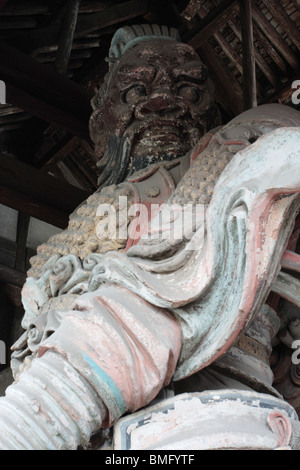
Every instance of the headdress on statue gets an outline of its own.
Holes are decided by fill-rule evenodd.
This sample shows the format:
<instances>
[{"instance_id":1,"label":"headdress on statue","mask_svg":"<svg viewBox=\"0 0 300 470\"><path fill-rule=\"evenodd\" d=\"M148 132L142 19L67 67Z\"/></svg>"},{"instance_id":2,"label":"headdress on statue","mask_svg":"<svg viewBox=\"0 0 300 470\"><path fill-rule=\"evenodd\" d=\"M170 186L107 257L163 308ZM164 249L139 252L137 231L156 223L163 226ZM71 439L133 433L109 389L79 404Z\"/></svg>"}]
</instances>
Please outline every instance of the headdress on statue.
<instances>
[{"instance_id":1,"label":"headdress on statue","mask_svg":"<svg viewBox=\"0 0 300 470\"><path fill-rule=\"evenodd\" d=\"M142 41L146 41L150 39L159 39L174 40L179 42L181 41L178 30L172 27L146 24L144 25L136 25L123 27L117 30L113 37L109 53L108 62L113 63L121 57L129 48Z\"/></svg>"}]
</instances>

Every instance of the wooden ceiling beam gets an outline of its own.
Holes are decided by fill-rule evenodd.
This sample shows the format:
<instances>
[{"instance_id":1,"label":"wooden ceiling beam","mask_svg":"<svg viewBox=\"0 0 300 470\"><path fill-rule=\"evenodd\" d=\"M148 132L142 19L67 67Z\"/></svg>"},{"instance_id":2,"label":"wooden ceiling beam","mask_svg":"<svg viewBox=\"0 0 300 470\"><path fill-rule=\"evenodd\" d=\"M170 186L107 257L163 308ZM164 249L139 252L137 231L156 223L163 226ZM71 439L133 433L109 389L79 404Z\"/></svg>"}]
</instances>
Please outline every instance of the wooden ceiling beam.
<instances>
[{"instance_id":1,"label":"wooden ceiling beam","mask_svg":"<svg viewBox=\"0 0 300 470\"><path fill-rule=\"evenodd\" d=\"M300 0L293 0L293 2L298 9L300 10Z\"/></svg>"},{"instance_id":2,"label":"wooden ceiling beam","mask_svg":"<svg viewBox=\"0 0 300 470\"><path fill-rule=\"evenodd\" d=\"M108 70L108 65L105 59L111 41L109 38L103 37L96 51L93 55L90 60L86 61L85 65L79 71L74 74L73 79L82 86L91 90L91 93L95 93L95 89L98 88ZM63 135L55 145L50 147L47 144L47 137L44 137L44 140L41 146L42 151L35 155L39 161L38 167L45 171L51 170L56 165L64 159L72 150L76 144L78 138L64 132ZM82 141L82 144L90 145L86 141ZM49 130L52 129L50 125Z\"/></svg>"},{"instance_id":3,"label":"wooden ceiling beam","mask_svg":"<svg viewBox=\"0 0 300 470\"><path fill-rule=\"evenodd\" d=\"M239 72L240 73L242 74L243 67L242 66L242 61L239 55L234 49L231 45L221 33L221 32L217 31L213 35L216 40L223 51L235 66ZM207 14L203 7L198 7L197 12L202 20L203 19L204 19Z\"/></svg>"},{"instance_id":4,"label":"wooden ceiling beam","mask_svg":"<svg viewBox=\"0 0 300 470\"><path fill-rule=\"evenodd\" d=\"M0 203L60 228L64 228L67 226L70 213L82 202L89 196L89 193L84 191L56 178L42 172L11 157L3 156L0 159Z\"/></svg>"},{"instance_id":5,"label":"wooden ceiling beam","mask_svg":"<svg viewBox=\"0 0 300 470\"><path fill-rule=\"evenodd\" d=\"M214 33L218 32L221 27L224 27L229 19L233 18L238 12L238 5L236 0L223 0L220 4L211 10L203 19L198 22L196 26L192 28L182 35L183 41L189 43L192 47L197 48L205 44L210 37L214 35Z\"/></svg>"},{"instance_id":6,"label":"wooden ceiling beam","mask_svg":"<svg viewBox=\"0 0 300 470\"><path fill-rule=\"evenodd\" d=\"M94 192L97 186L97 179L95 173L93 176L88 173L90 173L89 169L85 168L85 166L81 164L79 159L73 157L73 155L69 155L64 158L63 163L68 169L80 185L83 188L87 191ZM93 178L93 181L90 179Z\"/></svg>"},{"instance_id":7,"label":"wooden ceiling beam","mask_svg":"<svg viewBox=\"0 0 300 470\"><path fill-rule=\"evenodd\" d=\"M26 262L27 242L30 220L30 216L27 214L22 213L24 212L18 212L17 230L16 239L16 245L17 243L16 249L15 268L17 271L24 272L26 271Z\"/></svg>"},{"instance_id":8,"label":"wooden ceiling beam","mask_svg":"<svg viewBox=\"0 0 300 470\"><path fill-rule=\"evenodd\" d=\"M260 45L267 54L271 57L274 62L283 72L287 72L287 66L285 62L275 49L273 45L260 29L258 27L256 24L253 24L254 38L254 40L257 40Z\"/></svg>"},{"instance_id":9,"label":"wooden ceiling beam","mask_svg":"<svg viewBox=\"0 0 300 470\"><path fill-rule=\"evenodd\" d=\"M64 14L61 27L60 36L56 57L55 65L57 72L66 75L71 54L75 30L77 23L79 8L80 4L80 0L68 0Z\"/></svg>"},{"instance_id":10,"label":"wooden ceiling beam","mask_svg":"<svg viewBox=\"0 0 300 470\"><path fill-rule=\"evenodd\" d=\"M94 32L125 21L145 15L148 11L148 0L130 0L126 2L108 6L102 11L98 11L88 14L79 14L76 27L74 34L74 38L79 38ZM29 53L33 53L37 49L48 46L53 46L58 44L60 33L60 22L55 22L43 28L37 28L30 30L26 33L22 32L9 39L10 43Z\"/></svg>"},{"instance_id":11,"label":"wooden ceiling beam","mask_svg":"<svg viewBox=\"0 0 300 470\"><path fill-rule=\"evenodd\" d=\"M37 2L33 0L22 0L22 4L19 0L4 0L0 0L0 4L1 16L21 16L38 15L47 14L49 11L49 7L46 2L42 1ZM2 9L6 6L3 12Z\"/></svg>"},{"instance_id":12,"label":"wooden ceiling beam","mask_svg":"<svg viewBox=\"0 0 300 470\"><path fill-rule=\"evenodd\" d=\"M0 285L8 283L18 287L22 287L26 279L26 274L24 273L8 267L6 266L0 265Z\"/></svg>"},{"instance_id":13,"label":"wooden ceiling beam","mask_svg":"<svg viewBox=\"0 0 300 470\"><path fill-rule=\"evenodd\" d=\"M142 16L148 12L148 0L132 0L118 4L99 12L93 13L87 16L81 14L78 18L78 21L75 33L75 37L81 36L107 27L117 23L121 23L130 19Z\"/></svg>"},{"instance_id":14,"label":"wooden ceiling beam","mask_svg":"<svg viewBox=\"0 0 300 470\"><path fill-rule=\"evenodd\" d=\"M72 151L77 144L78 138L68 134L60 139L56 146L50 149L39 161L38 167L45 173L49 172L61 161L72 152Z\"/></svg>"},{"instance_id":15,"label":"wooden ceiling beam","mask_svg":"<svg viewBox=\"0 0 300 470\"><path fill-rule=\"evenodd\" d=\"M284 31L288 32L289 38L297 47L300 51L300 32L295 24L290 18L278 1L272 0L263 0L263 2L275 19L280 25Z\"/></svg>"},{"instance_id":16,"label":"wooden ceiling beam","mask_svg":"<svg viewBox=\"0 0 300 470\"><path fill-rule=\"evenodd\" d=\"M256 107L257 105L256 71L255 66L255 53L253 35L252 13L251 4L251 0L239 0L240 10L240 16L242 37L243 59L243 79L244 101L244 110Z\"/></svg>"},{"instance_id":17,"label":"wooden ceiling beam","mask_svg":"<svg viewBox=\"0 0 300 470\"><path fill-rule=\"evenodd\" d=\"M243 111L242 102L243 98L241 86L233 74L227 69L225 67L217 56L212 46L208 42L205 46L201 46L198 50L200 56L204 63L206 64L214 82L216 90L216 94L226 105L226 111L230 110L234 117Z\"/></svg>"},{"instance_id":18,"label":"wooden ceiling beam","mask_svg":"<svg viewBox=\"0 0 300 470\"><path fill-rule=\"evenodd\" d=\"M253 1L252 8L253 20L258 26L269 40L273 46L278 51L291 67L292 69L297 70L299 69L299 62L293 52L285 41L278 32L264 15Z\"/></svg>"},{"instance_id":19,"label":"wooden ceiling beam","mask_svg":"<svg viewBox=\"0 0 300 470\"><path fill-rule=\"evenodd\" d=\"M0 76L6 85L6 99L8 103L21 108L33 115L45 121L63 128L69 131L72 135L76 135L87 140L89 139L88 123L91 112L90 96L85 88L70 80L64 77L45 65L39 63L27 55L12 47L5 43L0 42Z\"/></svg>"},{"instance_id":20,"label":"wooden ceiling beam","mask_svg":"<svg viewBox=\"0 0 300 470\"><path fill-rule=\"evenodd\" d=\"M82 0L80 6L80 12L87 13L93 13L97 11L102 11L110 6L114 3L117 3L117 0L103 0L97 1L94 0L90 1Z\"/></svg>"},{"instance_id":21,"label":"wooden ceiling beam","mask_svg":"<svg viewBox=\"0 0 300 470\"><path fill-rule=\"evenodd\" d=\"M277 77L269 65L264 58L260 53L255 47L253 44L255 61L257 65L268 80L272 85L275 89L278 85L279 81ZM234 20L229 20L228 24L232 30L236 35L238 39L242 42L242 34L240 24L238 24L238 22ZM259 84L257 82L257 89Z\"/></svg>"},{"instance_id":22,"label":"wooden ceiling beam","mask_svg":"<svg viewBox=\"0 0 300 470\"><path fill-rule=\"evenodd\" d=\"M221 33L219 31L213 35L218 42L223 51L231 61L241 75L243 75L243 69L242 58L234 49L231 45ZM262 71L274 88L278 85L278 80L271 68L256 48L254 48L255 59L256 63ZM241 26L236 19L227 20L227 24L232 30L240 42L242 43L242 37ZM261 97L261 92L259 88L259 83L257 83L257 95ZM199 11L202 17L206 15L201 8ZM273 54L278 54L273 49L272 50ZM214 5L216 5L216 0L213 0Z\"/></svg>"},{"instance_id":23,"label":"wooden ceiling beam","mask_svg":"<svg viewBox=\"0 0 300 470\"><path fill-rule=\"evenodd\" d=\"M217 41L222 40L218 30L226 23L238 13L238 5L235 1L225 0L208 13L196 2L191 1L183 13L183 16L188 22L198 14L200 18L200 22L195 26L182 35L182 40L192 45L198 52L201 58L208 68L216 87L216 97L225 110L230 116L234 116L242 112L242 89L237 79L229 69L227 69L215 52L213 47L209 44L208 40L212 35ZM222 47L227 56L233 59L234 52L229 43L222 42Z\"/></svg>"}]
</instances>

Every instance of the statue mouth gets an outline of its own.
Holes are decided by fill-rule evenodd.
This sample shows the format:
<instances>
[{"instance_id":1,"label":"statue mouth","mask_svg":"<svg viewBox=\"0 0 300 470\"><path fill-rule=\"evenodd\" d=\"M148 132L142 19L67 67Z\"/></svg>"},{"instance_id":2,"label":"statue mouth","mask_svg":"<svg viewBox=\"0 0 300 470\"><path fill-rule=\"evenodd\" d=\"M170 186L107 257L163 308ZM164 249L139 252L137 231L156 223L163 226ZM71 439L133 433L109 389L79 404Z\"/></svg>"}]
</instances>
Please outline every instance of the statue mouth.
<instances>
[{"instance_id":1,"label":"statue mouth","mask_svg":"<svg viewBox=\"0 0 300 470\"><path fill-rule=\"evenodd\" d=\"M182 133L180 131L176 126L172 125L159 125L155 124L155 125L147 127L139 136L139 141L147 140L152 139L150 140L175 141L179 141Z\"/></svg>"},{"instance_id":2,"label":"statue mouth","mask_svg":"<svg viewBox=\"0 0 300 470\"><path fill-rule=\"evenodd\" d=\"M169 160L184 156L193 147L193 133L195 129L190 123L188 119L183 120L180 116L176 120L172 117L168 118L156 118L141 121L137 120L132 122L128 128L126 134L131 142L129 166L131 172L158 161Z\"/></svg>"},{"instance_id":3,"label":"statue mouth","mask_svg":"<svg viewBox=\"0 0 300 470\"><path fill-rule=\"evenodd\" d=\"M151 145L159 143L167 145L167 144L172 143L174 144L182 142L182 140L186 140L189 132L185 125L183 123L173 120L168 120L163 119L159 120L152 120L147 122L139 123L133 123L130 127L129 132L131 133L134 140L135 144Z\"/></svg>"},{"instance_id":4,"label":"statue mouth","mask_svg":"<svg viewBox=\"0 0 300 470\"><path fill-rule=\"evenodd\" d=\"M156 123L151 123L151 125L146 127L139 133L134 135L134 137L131 149L131 156L135 162L135 159L140 160L145 157L150 158L152 163L156 161L167 160L177 158L186 154L191 149L189 132L182 127L181 128L177 125L163 123L163 125L159 125Z\"/></svg>"}]
</instances>

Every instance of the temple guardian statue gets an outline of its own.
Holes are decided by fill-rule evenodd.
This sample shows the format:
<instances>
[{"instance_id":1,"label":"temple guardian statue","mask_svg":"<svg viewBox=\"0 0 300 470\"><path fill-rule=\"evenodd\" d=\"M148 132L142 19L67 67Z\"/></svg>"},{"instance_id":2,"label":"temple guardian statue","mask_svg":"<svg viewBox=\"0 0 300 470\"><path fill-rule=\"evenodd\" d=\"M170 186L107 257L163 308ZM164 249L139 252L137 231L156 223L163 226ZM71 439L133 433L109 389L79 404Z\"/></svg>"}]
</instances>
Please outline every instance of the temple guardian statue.
<instances>
[{"instance_id":1,"label":"temple guardian statue","mask_svg":"<svg viewBox=\"0 0 300 470\"><path fill-rule=\"evenodd\" d=\"M175 29L152 24L120 28L114 35L109 53L109 70L94 99L90 130L101 172L98 190L71 215L68 228L41 246L33 259L22 294L25 313L22 324L25 332L14 346L11 365L15 380L0 400L0 449L76 449L89 443L93 435L113 429L112 449L299 449L300 426L296 409L275 386L269 358L283 331L297 341L297 318L290 318L274 299L284 295L299 304L296 284L290 283L282 268L298 269L297 241L299 234L298 214L300 206L300 114L284 105L266 105L245 112L223 126L214 99L214 88L205 66L191 47L182 43ZM177 237L178 220L183 220L184 231ZM160 223L167 210L168 220ZM112 215L119 224L111 223Z\"/></svg>"}]
</instances>

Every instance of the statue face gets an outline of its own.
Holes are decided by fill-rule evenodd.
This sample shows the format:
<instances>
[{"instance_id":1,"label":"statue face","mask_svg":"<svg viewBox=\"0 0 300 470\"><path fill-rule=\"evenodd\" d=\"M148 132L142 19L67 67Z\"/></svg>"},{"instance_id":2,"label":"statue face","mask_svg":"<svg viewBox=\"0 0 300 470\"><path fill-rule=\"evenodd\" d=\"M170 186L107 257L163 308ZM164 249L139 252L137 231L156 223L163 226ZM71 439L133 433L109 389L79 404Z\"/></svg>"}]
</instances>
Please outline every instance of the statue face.
<instances>
[{"instance_id":1,"label":"statue face","mask_svg":"<svg viewBox=\"0 0 300 470\"><path fill-rule=\"evenodd\" d=\"M100 156L103 151L103 142L111 136L121 139L125 137L131 143L130 155L134 169L142 168L153 162L163 160L169 160L185 155L208 129L212 120L211 116L215 109L212 98L212 85L207 75L207 70L193 49L188 45L162 39L154 39L138 43L126 51L112 72L104 99L101 114L101 124L102 130L97 140L97 122L94 123L92 137L96 145L96 153Z\"/></svg>"}]
</instances>

